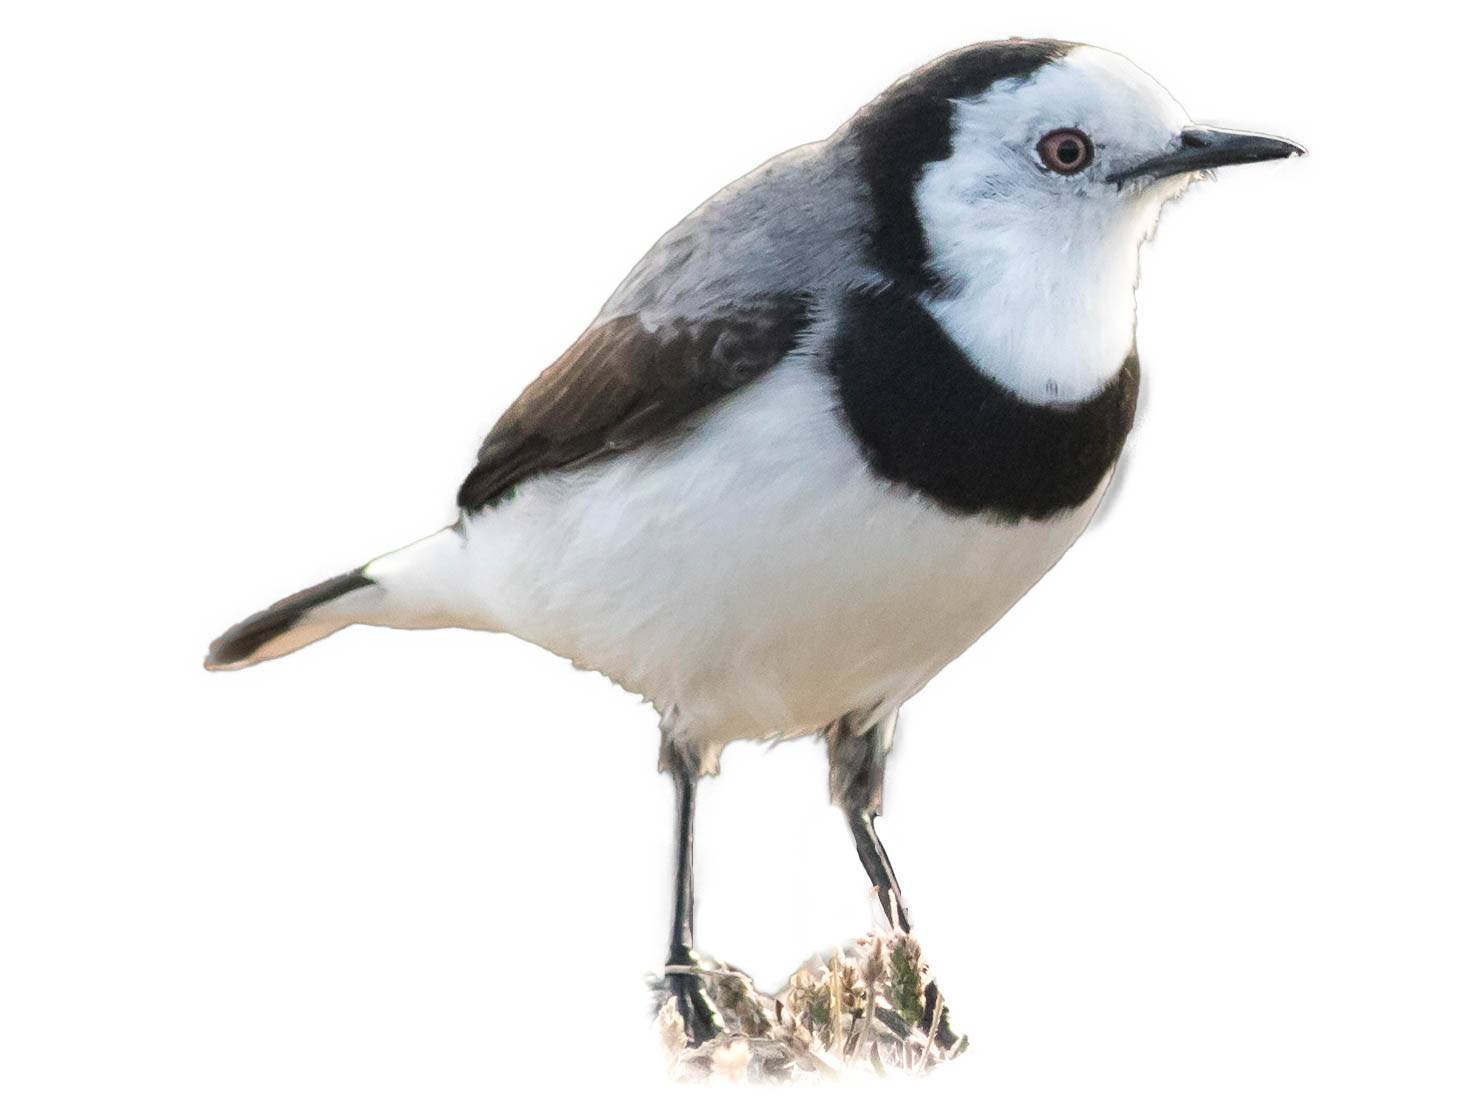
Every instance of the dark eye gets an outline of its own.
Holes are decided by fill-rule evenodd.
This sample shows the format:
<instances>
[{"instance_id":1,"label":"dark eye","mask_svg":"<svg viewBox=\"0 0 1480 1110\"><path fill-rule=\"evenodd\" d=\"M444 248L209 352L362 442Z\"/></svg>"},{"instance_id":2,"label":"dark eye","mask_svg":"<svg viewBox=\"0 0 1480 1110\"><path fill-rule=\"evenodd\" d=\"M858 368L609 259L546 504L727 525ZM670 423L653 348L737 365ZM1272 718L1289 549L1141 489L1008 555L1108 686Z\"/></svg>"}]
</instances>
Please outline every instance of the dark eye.
<instances>
[{"instance_id":1,"label":"dark eye","mask_svg":"<svg viewBox=\"0 0 1480 1110\"><path fill-rule=\"evenodd\" d=\"M1037 149L1040 159L1046 168L1062 175L1072 175L1084 169L1093 160L1093 146L1089 137L1077 129L1067 128L1048 133L1039 141Z\"/></svg>"}]
</instances>

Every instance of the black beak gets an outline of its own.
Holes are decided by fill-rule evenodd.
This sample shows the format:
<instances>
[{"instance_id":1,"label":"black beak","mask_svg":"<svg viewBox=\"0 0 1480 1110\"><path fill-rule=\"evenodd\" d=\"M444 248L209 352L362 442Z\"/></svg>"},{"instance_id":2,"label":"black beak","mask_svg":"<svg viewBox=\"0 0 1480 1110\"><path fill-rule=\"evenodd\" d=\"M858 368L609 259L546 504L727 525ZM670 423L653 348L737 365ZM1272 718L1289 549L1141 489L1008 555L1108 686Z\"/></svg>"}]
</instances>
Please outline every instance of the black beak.
<instances>
[{"instance_id":1,"label":"black beak","mask_svg":"<svg viewBox=\"0 0 1480 1110\"><path fill-rule=\"evenodd\" d=\"M1180 146L1128 169L1107 175L1106 180L1119 186L1135 178L1155 179L1228 165L1273 160L1305 155L1305 147L1276 137L1253 133L1203 128L1188 128L1182 132Z\"/></svg>"}]
</instances>

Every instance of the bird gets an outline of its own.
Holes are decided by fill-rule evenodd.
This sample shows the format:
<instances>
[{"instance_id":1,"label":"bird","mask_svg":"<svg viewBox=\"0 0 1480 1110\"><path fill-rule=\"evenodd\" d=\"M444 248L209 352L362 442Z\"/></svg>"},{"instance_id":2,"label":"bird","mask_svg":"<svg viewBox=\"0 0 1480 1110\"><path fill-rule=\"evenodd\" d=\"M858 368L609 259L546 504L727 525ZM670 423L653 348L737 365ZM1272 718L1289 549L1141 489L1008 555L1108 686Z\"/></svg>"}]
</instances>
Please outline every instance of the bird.
<instances>
[{"instance_id":1,"label":"bird","mask_svg":"<svg viewBox=\"0 0 1480 1110\"><path fill-rule=\"evenodd\" d=\"M1165 205L1220 167L1301 156L1302 146L1270 135L1198 125L1162 86L1118 52L1047 38L970 44L896 80L825 139L784 152L716 193L656 241L572 344L495 421L457 493L455 522L432 535L287 597L232 627L210 645L205 667L227 671L278 658L353 624L508 633L604 675L657 710L659 766L675 783L674 901L661 994L672 999L692 1044L723 1031L695 950L693 844L697 790L730 742L820 736L826 744L830 798L842 809L866 874L896 929L912 928L901 887L875 827L899 707L987 631L1063 556L1097 511L1133 424L1141 375L1135 336L1139 256ZM932 983L926 1018L948 1031L942 1002Z\"/></svg>"}]
</instances>

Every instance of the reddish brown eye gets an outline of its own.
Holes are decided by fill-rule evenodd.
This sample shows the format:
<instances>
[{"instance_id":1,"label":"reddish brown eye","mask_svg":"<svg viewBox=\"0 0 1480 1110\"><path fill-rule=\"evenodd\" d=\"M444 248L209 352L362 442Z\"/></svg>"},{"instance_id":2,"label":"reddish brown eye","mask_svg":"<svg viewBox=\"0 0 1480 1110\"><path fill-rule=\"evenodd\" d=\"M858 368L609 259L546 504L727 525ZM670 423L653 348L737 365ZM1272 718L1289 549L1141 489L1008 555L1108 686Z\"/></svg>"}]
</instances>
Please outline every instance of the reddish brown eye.
<instances>
[{"instance_id":1,"label":"reddish brown eye","mask_svg":"<svg viewBox=\"0 0 1480 1110\"><path fill-rule=\"evenodd\" d=\"M1040 159L1046 168L1062 175L1074 175L1089 165L1093 157L1093 146L1088 136L1076 129L1069 128L1053 131L1043 136L1037 148Z\"/></svg>"}]
</instances>

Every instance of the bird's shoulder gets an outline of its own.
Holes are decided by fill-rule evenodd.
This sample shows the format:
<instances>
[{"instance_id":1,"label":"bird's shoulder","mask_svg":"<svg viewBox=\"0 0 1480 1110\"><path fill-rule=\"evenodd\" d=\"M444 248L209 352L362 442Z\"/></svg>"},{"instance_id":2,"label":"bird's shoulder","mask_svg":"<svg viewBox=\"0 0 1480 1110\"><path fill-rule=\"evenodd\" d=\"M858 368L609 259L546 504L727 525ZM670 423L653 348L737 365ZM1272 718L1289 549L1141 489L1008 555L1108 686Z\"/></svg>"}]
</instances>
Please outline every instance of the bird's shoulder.
<instances>
[{"instance_id":1,"label":"bird's shoulder","mask_svg":"<svg viewBox=\"0 0 1480 1110\"><path fill-rule=\"evenodd\" d=\"M620 285L587 330L525 389L485 437L476 464L459 489L458 506L468 512L497 501L521 480L535 473L578 465L630 448L677 429L688 417L762 375L796 346L814 313L860 275L865 247L866 195L835 146L816 143L778 156L709 199L660 239Z\"/></svg>"},{"instance_id":2,"label":"bird's shoulder","mask_svg":"<svg viewBox=\"0 0 1480 1110\"><path fill-rule=\"evenodd\" d=\"M523 479L537 473L586 463L629 449L670 432L690 416L751 381L776 364L795 345L807 322L811 301L805 294L773 294L730 303L714 315L692 319L672 317L649 323L639 312L610 316L592 325L577 341L521 393L488 434L458 496L459 508L469 512L499 500Z\"/></svg>"}]
</instances>

